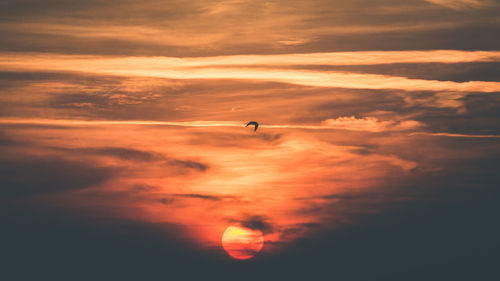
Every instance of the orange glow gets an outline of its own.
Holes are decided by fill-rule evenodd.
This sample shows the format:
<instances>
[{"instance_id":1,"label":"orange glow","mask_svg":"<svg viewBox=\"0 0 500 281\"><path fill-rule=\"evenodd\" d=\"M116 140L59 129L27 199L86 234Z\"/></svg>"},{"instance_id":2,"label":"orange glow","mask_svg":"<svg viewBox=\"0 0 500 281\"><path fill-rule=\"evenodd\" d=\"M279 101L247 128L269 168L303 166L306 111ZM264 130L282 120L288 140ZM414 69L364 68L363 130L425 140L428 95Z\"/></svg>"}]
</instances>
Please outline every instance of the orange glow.
<instances>
[{"instance_id":1,"label":"orange glow","mask_svg":"<svg viewBox=\"0 0 500 281\"><path fill-rule=\"evenodd\" d=\"M50 246L56 256L67 257L67 247L73 240L102 248L105 259L108 253L131 253L135 257L149 257L138 273L180 265L207 262L202 274L212 265L241 269L290 271L284 267L310 255L321 260L333 252L332 263L359 255L368 265L361 271L385 276L377 267L393 263L374 263L371 254L379 252L350 234L361 230L385 247L386 236L376 232L400 219L414 227L404 232L419 234L417 223L430 212L468 205L482 185L493 192L498 180L494 170L500 156L500 46L495 32L500 31L500 0L449 0L379 1L321 0L315 1L251 0L82 0L5 0L0 3L0 129L0 205L6 205L6 222L19 221L13 232L30 251L37 244ZM66 226L91 239L60 239L50 231L66 235ZM137 248L100 247L118 234L124 246L138 242ZM351 272L351 264L331 270L337 280L346 280L337 271ZM326 262L303 267L311 275ZM50 243L45 237L55 237L61 244ZM258 128L246 126L250 120L259 123ZM425 212L412 212L423 203ZM120 266L132 259L116 259ZM15 254L20 243L10 243ZM342 242L344 238L355 244L356 248ZM411 272L403 268L393 274ZM398 255L386 254L389 260ZM177 262L166 262L172 256Z\"/></svg>"},{"instance_id":2,"label":"orange glow","mask_svg":"<svg viewBox=\"0 0 500 281\"><path fill-rule=\"evenodd\" d=\"M375 74L367 74L326 71L292 70L270 64L266 67L247 67L253 65L251 56L226 57L211 59L183 59L163 57L126 57L110 58L95 56L75 56L59 55L55 56L37 54L27 55L0 56L0 67L9 70L17 71L21 70L26 71L42 70L47 71L72 71L106 75L114 75L136 77L150 77L182 80L197 79L235 79L239 80L277 82L298 85L321 87L371 89L400 89L410 91L457 91L496 92L500 91L500 82L478 81L459 82L419 79L412 79L404 77ZM455 54L464 56L454 61L498 61L499 56L498 52L459 52L430 51L434 57L429 61L447 62L452 61L449 57ZM315 64L326 63L330 65L335 65L336 57L340 58L340 65L345 64L350 61L359 63L363 60L352 58L357 54L330 54L330 60L321 58L322 54L312 54L305 55L292 54L287 57L290 66L307 64L308 55L315 60ZM373 62L367 64L383 63L389 54L382 52L363 52L365 60ZM427 60L419 58L427 52L408 53L414 57L406 60L400 57L408 54L404 52L392 54L398 56L392 62L421 62ZM269 59L279 64L280 57L269 56ZM268 56L259 56L259 61L265 61ZM231 64L238 64L243 66L235 66Z\"/></svg>"},{"instance_id":3,"label":"orange glow","mask_svg":"<svg viewBox=\"0 0 500 281\"><path fill-rule=\"evenodd\" d=\"M254 230L240 226L229 226L225 231L222 237L222 245L225 251L232 257L236 259L249 259L253 257L260 252L264 244L264 239L261 231L257 230Z\"/></svg>"},{"instance_id":4,"label":"orange glow","mask_svg":"<svg viewBox=\"0 0 500 281\"><path fill-rule=\"evenodd\" d=\"M359 154L354 151L363 147L351 144L343 145L332 143L329 139L341 143L360 134L370 134L371 138L362 138L381 145L393 145L397 147L399 143L410 142L415 137L407 137L407 131L392 130L392 138L377 137L371 127L358 131L342 130L342 125L335 130L306 130L300 127L275 127L263 125L256 133L245 129L244 123L215 127L219 123L200 123L164 124L160 122L118 121L16 120L2 119L0 123L9 121L20 126L9 132L10 136L36 140L37 145L29 148L12 150L13 155L28 154L34 157L55 157L88 163L98 167L105 167L118 171L119 175L84 189L50 195L50 204L67 208L81 208L99 211L109 216L155 223L173 223L185 226L189 236L203 248L219 247L222 234L230 221L243 222L257 216L273 230L266 233L266 241L272 241L264 251L274 251L286 243L307 234L311 229L302 225L318 225L331 220L345 220L341 212L322 211L320 206L329 206L332 201L324 196L355 190L359 192L368 191L384 182L393 174L395 169L404 175L418 166L418 162L402 158L392 153ZM49 126L41 131L21 124L35 124L61 126L64 130ZM128 152L112 148L126 148L133 153L130 157L116 154ZM356 122L355 118L347 118L349 122ZM317 208L317 212L309 212L310 208ZM148 153L143 157L140 153L135 156L140 151ZM37 147L51 147L55 149L41 149ZM341 208L358 208L354 205Z\"/></svg>"}]
</instances>

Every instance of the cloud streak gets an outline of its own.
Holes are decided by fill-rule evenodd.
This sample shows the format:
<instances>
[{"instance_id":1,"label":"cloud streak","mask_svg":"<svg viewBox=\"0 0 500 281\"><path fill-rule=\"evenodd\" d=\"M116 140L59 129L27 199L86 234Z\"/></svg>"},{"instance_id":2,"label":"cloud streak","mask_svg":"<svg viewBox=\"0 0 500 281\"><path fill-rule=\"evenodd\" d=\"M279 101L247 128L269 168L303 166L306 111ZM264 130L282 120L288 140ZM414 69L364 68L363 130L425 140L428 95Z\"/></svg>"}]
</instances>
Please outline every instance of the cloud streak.
<instances>
[{"instance_id":1,"label":"cloud streak","mask_svg":"<svg viewBox=\"0 0 500 281\"><path fill-rule=\"evenodd\" d=\"M229 66L225 67L213 67L202 60L197 67L191 67L189 62L185 65L182 59L173 64L169 62L176 59L169 58L165 59L153 57L125 57L117 58L39 55L29 56L19 55L21 56L5 56L0 59L0 66L10 71L65 71L82 72L105 75L131 76L163 78L184 80L191 79L229 79L259 81L269 81L317 87L330 87L368 89L399 89L407 91L461 91L484 92L500 92L500 82L471 81L465 82L460 82L429 80L374 74L365 74L338 72L280 69L282 68L242 67ZM499 52L484 52L476 53L466 53L466 58L454 59L461 62L468 61L497 61L500 57ZM383 63L388 56L384 53L378 56L371 54L365 54L365 60L358 59L358 63L365 61L370 64L370 57L374 60L371 63ZM453 52L443 54L438 52L432 61L453 61ZM420 52L405 62L421 62L426 60L421 58L424 53ZM344 64L353 63L353 55L340 54L340 58L344 57ZM306 63L307 57L298 54L296 64ZM314 54L317 63L325 63L321 55ZM403 62L404 52L396 56L395 61ZM230 59L227 65L231 65L239 59ZM270 60L280 61L279 56ZM287 59L294 62L293 55ZM335 59L327 59L331 64ZM219 63L225 59L218 59ZM467 58L468 54L473 58ZM241 62L251 60L246 59Z\"/></svg>"},{"instance_id":2,"label":"cloud streak","mask_svg":"<svg viewBox=\"0 0 500 281\"><path fill-rule=\"evenodd\" d=\"M0 55L0 61L8 67L8 63L23 65L29 65L41 63L49 65L55 65L59 64L68 66L74 63L81 63L88 65L99 63L106 65L132 65L139 62L151 66L170 68L205 67L218 66L283 66L312 65L369 65L403 63L455 63L478 62L500 62L500 51L474 51L452 50L428 50L424 51L368 51L346 52L326 52L256 55L241 55L198 57L133 56L129 57L88 56L82 55L66 55L34 53L4 53Z\"/></svg>"},{"instance_id":3,"label":"cloud streak","mask_svg":"<svg viewBox=\"0 0 500 281\"><path fill-rule=\"evenodd\" d=\"M425 1L457 10L461 10L473 8L479 9L480 8L484 8L492 5L492 1L488 0L425 0Z\"/></svg>"},{"instance_id":4,"label":"cloud streak","mask_svg":"<svg viewBox=\"0 0 500 281\"><path fill-rule=\"evenodd\" d=\"M410 120L401 122L389 121L380 121L375 117L360 118L352 117L340 117L336 119L328 119L317 125L283 124L279 125L267 124L258 125L262 128L283 129L289 129L334 130L348 130L359 131L378 132L390 130L410 130L423 126L418 122ZM73 126L91 126L114 125L134 125L157 126L203 127L245 127L246 122L228 121L192 121L180 122L158 121L146 121L136 120L118 121L96 120L91 121L87 120L61 120L39 119L0 119L0 124L25 124L48 125ZM110 151L106 150L105 152L114 155L119 155L127 158L130 153L124 154L125 151L116 150ZM146 157L150 158L149 153ZM140 157L144 157L141 153Z\"/></svg>"},{"instance_id":5,"label":"cloud streak","mask_svg":"<svg viewBox=\"0 0 500 281\"><path fill-rule=\"evenodd\" d=\"M418 135L437 136L449 137L466 138L491 138L495 139L496 138L500 138L500 135L487 135L467 134L447 133L444 132L440 133L420 132L417 132L409 134L411 136Z\"/></svg>"},{"instance_id":6,"label":"cloud streak","mask_svg":"<svg viewBox=\"0 0 500 281\"><path fill-rule=\"evenodd\" d=\"M487 135L461 134L442 132L435 133L431 132L423 132L418 130L426 126L418 121L411 120L391 121L382 121L374 117L357 118L353 116L324 120L321 124L315 125L285 124L276 125L270 124L263 124L259 125L260 128L281 129L320 130L341 130L367 132L375 133L379 132L416 131L408 134L411 136L419 135L438 136L461 137L468 138L499 138L500 136L496 135ZM128 120L124 121L96 120L62 120L40 119L26 119L0 118L0 124L35 125L50 126L48 125L76 127L81 126L103 126L114 125L118 126L122 125L129 126L168 126L191 127L237 127L244 128L247 122L227 121L189 121L181 122L159 121ZM175 160L169 164L180 165L202 171L206 171L207 167L200 163L191 161ZM114 150L110 152L107 150L102 152L123 157L132 157L128 155L123 155L124 151ZM145 155L132 155L135 157L145 158ZM147 155L149 160L151 155ZM88 150L91 151L100 151L98 150Z\"/></svg>"}]
</instances>

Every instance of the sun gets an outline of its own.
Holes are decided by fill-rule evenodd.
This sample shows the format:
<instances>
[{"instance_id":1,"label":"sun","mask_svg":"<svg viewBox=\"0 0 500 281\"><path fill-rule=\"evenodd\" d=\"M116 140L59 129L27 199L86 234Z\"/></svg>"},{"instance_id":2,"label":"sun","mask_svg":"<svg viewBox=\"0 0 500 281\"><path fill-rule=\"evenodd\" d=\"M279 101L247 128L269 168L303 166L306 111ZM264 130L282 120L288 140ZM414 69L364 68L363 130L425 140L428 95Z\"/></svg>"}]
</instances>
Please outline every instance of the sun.
<instances>
[{"instance_id":1,"label":"sun","mask_svg":"<svg viewBox=\"0 0 500 281\"><path fill-rule=\"evenodd\" d=\"M249 259L253 257L260 252L263 246L264 242L263 233L259 230L255 230L240 226L229 226L225 231L222 237L222 245L225 251L232 257L236 259Z\"/></svg>"}]
</instances>

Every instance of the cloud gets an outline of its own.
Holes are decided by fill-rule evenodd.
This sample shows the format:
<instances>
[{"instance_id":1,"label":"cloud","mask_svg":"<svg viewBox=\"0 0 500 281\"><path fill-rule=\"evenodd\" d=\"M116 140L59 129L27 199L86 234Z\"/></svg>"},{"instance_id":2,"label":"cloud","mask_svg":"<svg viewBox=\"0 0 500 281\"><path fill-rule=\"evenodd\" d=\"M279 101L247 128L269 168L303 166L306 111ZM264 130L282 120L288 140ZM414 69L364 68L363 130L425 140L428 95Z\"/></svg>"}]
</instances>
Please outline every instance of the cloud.
<instances>
[{"instance_id":1,"label":"cloud","mask_svg":"<svg viewBox=\"0 0 500 281\"><path fill-rule=\"evenodd\" d=\"M383 132L409 132L409 135L449 136L479 138L497 138L496 134L464 134L449 132L425 132L419 130L428 127L435 127L437 124L430 126L419 121L413 120L381 120L376 117L359 117L351 116L349 117L340 117L333 119L327 119L316 125L284 124L277 125L267 124L259 125L263 128L280 129L330 130L338 130L355 131L376 133ZM75 126L134 125L146 125L192 127L244 127L243 123L232 121L202 121L180 122L148 121L139 121L135 120L121 121L93 121L71 120L52 120L0 118L0 124L31 124L38 125ZM156 154L151 154L147 152L122 150L118 148L110 150L105 148L102 154L127 159L135 158L135 160L148 161L164 161L165 165L182 167L201 171L205 171L210 167L206 164L191 160L173 159ZM77 149L74 151L89 151L95 153L101 149L86 149Z\"/></svg>"},{"instance_id":2,"label":"cloud","mask_svg":"<svg viewBox=\"0 0 500 281\"><path fill-rule=\"evenodd\" d=\"M419 0L204 1L112 0L5 0L0 2L0 38L8 38L0 46L0 176L7 200L14 199L0 216L7 227L7 261L15 264L13 272L67 276L78 272L86 277L98 272L138 279L228 279L238 276L249 279L311 279L311 273L341 280L425 279L425 274L439 277L451 274L476 281L485 270L473 264L494 265L495 255L480 259L485 248L497 253L499 235L495 218L498 213L498 145L499 93L498 9L473 8L458 12ZM228 261L220 245L222 232L232 223L265 232L266 243L260 256L249 262ZM243 126L251 119L262 124L257 133ZM186 226L169 236L172 224L163 229L165 221ZM51 217L68 216L54 226ZM471 276L461 275L463 269L472 271ZM434 275L437 266L443 274Z\"/></svg>"},{"instance_id":3,"label":"cloud","mask_svg":"<svg viewBox=\"0 0 500 281\"><path fill-rule=\"evenodd\" d=\"M270 221L270 219L264 216L258 215L251 215L242 219L236 220L232 219L229 221L233 222L237 222L242 226L250 229L263 231L261 232L264 234L270 234L275 232L276 231L275 227Z\"/></svg>"},{"instance_id":4,"label":"cloud","mask_svg":"<svg viewBox=\"0 0 500 281\"><path fill-rule=\"evenodd\" d=\"M175 202L176 200L173 198L163 198L159 199L160 203L164 205L169 205Z\"/></svg>"},{"instance_id":5,"label":"cloud","mask_svg":"<svg viewBox=\"0 0 500 281\"><path fill-rule=\"evenodd\" d=\"M326 128L333 129L337 129L359 131L375 132L392 131L401 131L414 130L418 128L423 127L423 124L417 121L411 120L404 120L396 122L391 120L387 121L382 121L375 117L371 117L357 118L354 115L349 117L339 117L335 119L329 119L322 122L322 125Z\"/></svg>"},{"instance_id":6,"label":"cloud","mask_svg":"<svg viewBox=\"0 0 500 281\"><path fill-rule=\"evenodd\" d=\"M118 147L103 147L101 148L79 148L69 149L69 151L81 153L88 153L103 156L109 156L114 157L125 160L140 161L146 161L146 162L162 160L165 158L158 154L139 150L130 148Z\"/></svg>"},{"instance_id":7,"label":"cloud","mask_svg":"<svg viewBox=\"0 0 500 281\"><path fill-rule=\"evenodd\" d=\"M144 151L132 148L118 147L96 147L74 148L70 148L48 147L57 150L75 153L88 154L99 156L109 156L123 160L145 162L158 162L166 166L196 170L201 172L206 171L209 167L208 165L197 161L177 159L163 155L159 153Z\"/></svg>"},{"instance_id":8,"label":"cloud","mask_svg":"<svg viewBox=\"0 0 500 281\"><path fill-rule=\"evenodd\" d=\"M42 54L3 53L2 56L11 58L2 63L8 66L7 62L13 64L18 61L20 66L24 60L25 66L41 62L49 66L62 65L68 65L72 62L84 63L88 66L98 63L105 65L128 65L132 66L139 62L159 69L164 65L166 69L187 68L249 66L267 67L286 66L314 65L325 66L330 65L337 66L358 65L397 64L408 63L460 63L483 62L500 62L500 51L430 50L417 51L368 51L346 52L325 52L303 53L256 55L237 55L202 57L175 57L157 56L153 57L143 56L126 57L86 56ZM25 60L34 61L28 64ZM49 60L55 60L52 64Z\"/></svg>"},{"instance_id":9,"label":"cloud","mask_svg":"<svg viewBox=\"0 0 500 281\"><path fill-rule=\"evenodd\" d=\"M6 69L13 70L20 69L27 71L43 70L56 71L74 71L105 75L112 75L134 77L147 77L164 78L180 80L197 79L224 79L287 83L291 84L320 87L368 89L401 89L407 91L458 91L491 92L500 91L500 82L478 81L459 82L417 79L376 74L368 74L285 69L253 68L230 66L222 68L217 68L212 66L200 67L173 67L169 62L172 58L126 57L116 58L40 55L35 56L25 55L7 56L0 64ZM492 56L498 56L497 52Z\"/></svg>"},{"instance_id":10,"label":"cloud","mask_svg":"<svg viewBox=\"0 0 500 281\"><path fill-rule=\"evenodd\" d=\"M145 192L152 191L160 189L159 187L145 184L134 184L132 188L133 191L141 192Z\"/></svg>"},{"instance_id":11,"label":"cloud","mask_svg":"<svg viewBox=\"0 0 500 281\"><path fill-rule=\"evenodd\" d=\"M320 71L331 71L355 73L361 73L380 74L392 76L399 76L414 79L436 80L443 81L465 82L470 81L499 81L498 75L495 74L500 71L500 63L496 62L478 62L456 63L426 62L428 63L396 63L386 64L358 65L354 64L350 65L321 65L299 66L291 66L291 68L297 68L304 67L308 69Z\"/></svg>"},{"instance_id":12,"label":"cloud","mask_svg":"<svg viewBox=\"0 0 500 281\"><path fill-rule=\"evenodd\" d=\"M8 146L6 147L13 146L17 146L22 145L22 142L14 139L10 137L6 134L4 132L0 131L0 146Z\"/></svg>"},{"instance_id":13,"label":"cloud","mask_svg":"<svg viewBox=\"0 0 500 281\"><path fill-rule=\"evenodd\" d=\"M423 95L405 95L404 98L406 103L410 106L419 106L441 108L452 108L457 109L457 113L463 113L466 111L464 97L467 94L456 92L440 92L436 93Z\"/></svg>"},{"instance_id":14,"label":"cloud","mask_svg":"<svg viewBox=\"0 0 500 281\"><path fill-rule=\"evenodd\" d=\"M80 271L78 279L90 279L98 272L103 276L118 276L122 279L141 276L154 279L163 277L176 278L201 279L212 271L214 265L221 266L219 261L225 253L196 248L188 239L187 229L179 224L165 223L151 223L129 219L106 219L104 213L96 214L83 213L51 206L20 203L5 205L2 201L2 207L5 211L0 214L0 223L9 227L2 229L2 237L10 242L2 248L2 253L5 257L3 275L10 278L32 279L39 275L50 274L56 280L62 280L67 276ZM33 269L38 273L21 270L27 266ZM52 264L57 264L61 267L53 268ZM128 268L126 273L121 271L124 267ZM192 271L194 264L197 272Z\"/></svg>"},{"instance_id":15,"label":"cloud","mask_svg":"<svg viewBox=\"0 0 500 281\"><path fill-rule=\"evenodd\" d=\"M29 156L25 155L13 157L8 156L4 154L0 160L0 178L2 178L2 193L4 197L8 199L26 197L34 195L45 194L87 188L103 182L115 176L117 171L108 167L101 167L86 162L70 160L66 160L56 157L51 157Z\"/></svg>"},{"instance_id":16,"label":"cloud","mask_svg":"<svg viewBox=\"0 0 500 281\"><path fill-rule=\"evenodd\" d=\"M322 199L332 200L353 200L353 201L365 199L378 199L378 200L382 199L388 195L380 192L378 193L338 193L321 196Z\"/></svg>"},{"instance_id":17,"label":"cloud","mask_svg":"<svg viewBox=\"0 0 500 281\"><path fill-rule=\"evenodd\" d=\"M373 132L394 131L405 131L414 130L424 126L421 122L410 120L392 121L394 120L382 121L375 117L368 117L358 118L354 116L348 117L339 117L335 119L328 119L316 125L286 124L275 125L271 124L263 124L259 126L263 128L284 129L298 129L327 130L331 129ZM51 125L80 126L84 125L89 126L116 125L147 125L193 127L243 127L245 122L227 121L192 121L180 122L128 120L126 121L109 121L103 120L99 121L69 120L20 119L5 118L0 120L0 124L28 124ZM149 160L155 157L160 157L135 151L130 151L116 148L114 149L103 149L103 154L121 157L133 157L143 160ZM175 165L179 165L200 170L206 170L207 166L192 161L176 160L166 162ZM94 148L88 151L98 152Z\"/></svg>"},{"instance_id":18,"label":"cloud","mask_svg":"<svg viewBox=\"0 0 500 281\"><path fill-rule=\"evenodd\" d=\"M218 201L226 197L220 196L211 195L203 194L199 194L187 193L185 194L174 194L171 196L182 198L191 198L207 200L214 201Z\"/></svg>"},{"instance_id":19,"label":"cloud","mask_svg":"<svg viewBox=\"0 0 500 281\"><path fill-rule=\"evenodd\" d=\"M500 138L500 135L490 134L485 135L471 134L448 133L446 133L448 132L417 132L409 134L411 136L416 135L439 136L448 137L467 138L488 138L493 139Z\"/></svg>"},{"instance_id":20,"label":"cloud","mask_svg":"<svg viewBox=\"0 0 500 281\"><path fill-rule=\"evenodd\" d=\"M481 10L480 16L464 14L442 14L438 6L428 5L423 0L394 1L388 0L380 1L314 0L305 2L295 1L232 1L228 2L214 1L194 1L172 0L166 5L153 0L104 1L88 0L76 5L66 0L50 0L41 5L30 0L6 1L0 5L0 36L9 39L0 46L1 50L37 52L53 52L78 54L135 55L173 55L178 57L230 54L280 53L364 49L365 50L424 49L447 49L466 44L471 49L486 49L494 41L484 29L496 18L495 11ZM450 6L477 6L478 0L446 1L435 0ZM474 32L464 32L471 27ZM470 40L478 37L482 40ZM466 3L458 5L452 3Z\"/></svg>"},{"instance_id":21,"label":"cloud","mask_svg":"<svg viewBox=\"0 0 500 281\"><path fill-rule=\"evenodd\" d=\"M480 8L485 8L492 5L493 4L491 0L425 0L425 1L457 10L461 10L473 8L479 9Z\"/></svg>"},{"instance_id":22,"label":"cloud","mask_svg":"<svg viewBox=\"0 0 500 281\"><path fill-rule=\"evenodd\" d=\"M206 171L209 167L207 164L202 163L190 160L181 160L175 159L177 160L167 160L167 165L175 166L190 169L196 170L202 172Z\"/></svg>"}]
</instances>

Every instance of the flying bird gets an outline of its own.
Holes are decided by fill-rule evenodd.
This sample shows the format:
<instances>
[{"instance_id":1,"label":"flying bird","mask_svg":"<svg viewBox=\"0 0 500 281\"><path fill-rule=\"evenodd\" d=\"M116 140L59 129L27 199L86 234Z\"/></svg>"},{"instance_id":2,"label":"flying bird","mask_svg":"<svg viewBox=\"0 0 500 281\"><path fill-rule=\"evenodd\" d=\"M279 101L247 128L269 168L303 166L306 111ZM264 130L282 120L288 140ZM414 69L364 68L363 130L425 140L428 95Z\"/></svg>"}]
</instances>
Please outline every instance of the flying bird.
<instances>
[{"instance_id":1,"label":"flying bird","mask_svg":"<svg viewBox=\"0 0 500 281\"><path fill-rule=\"evenodd\" d=\"M256 126L254 128L254 132L256 131L259 125L258 123L254 121L250 121L250 123L249 121L245 127L249 127L247 126L252 125Z\"/></svg>"}]
</instances>

